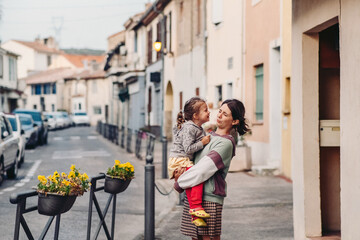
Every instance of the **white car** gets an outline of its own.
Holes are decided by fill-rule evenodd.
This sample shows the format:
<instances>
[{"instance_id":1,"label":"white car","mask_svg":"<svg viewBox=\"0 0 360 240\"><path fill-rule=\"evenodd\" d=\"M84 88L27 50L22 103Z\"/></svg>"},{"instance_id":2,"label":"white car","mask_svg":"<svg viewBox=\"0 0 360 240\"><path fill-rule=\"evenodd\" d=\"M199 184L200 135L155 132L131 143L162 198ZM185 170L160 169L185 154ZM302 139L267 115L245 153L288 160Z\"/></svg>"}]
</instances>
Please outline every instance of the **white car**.
<instances>
[{"instance_id":1,"label":"white car","mask_svg":"<svg viewBox=\"0 0 360 240\"><path fill-rule=\"evenodd\" d=\"M56 121L56 118L53 113L47 112L45 112L43 113L46 118L47 118L48 122L48 129L51 130L55 130L59 127Z\"/></svg>"},{"instance_id":2,"label":"white car","mask_svg":"<svg viewBox=\"0 0 360 240\"><path fill-rule=\"evenodd\" d=\"M24 162L25 158L25 149L26 141L24 131L22 128L22 127L19 116L15 114L5 114L6 117L9 121L12 127L14 137L19 138L18 147L19 145L19 150L18 163L19 167Z\"/></svg>"},{"instance_id":3,"label":"white car","mask_svg":"<svg viewBox=\"0 0 360 240\"><path fill-rule=\"evenodd\" d=\"M14 137L11 125L4 113L0 113L0 186L4 179L5 170L9 179L15 179L17 175L18 171L18 156L19 152L18 145L19 139Z\"/></svg>"},{"instance_id":4,"label":"white car","mask_svg":"<svg viewBox=\"0 0 360 240\"><path fill-rule=\"evenodd\" d=\"M90 126L90 121L89 117L86 112L80 111L76 111L78 112L73 112L72 115L72 120L75 126L81 125Z\"/></svg>"}]
</instances>

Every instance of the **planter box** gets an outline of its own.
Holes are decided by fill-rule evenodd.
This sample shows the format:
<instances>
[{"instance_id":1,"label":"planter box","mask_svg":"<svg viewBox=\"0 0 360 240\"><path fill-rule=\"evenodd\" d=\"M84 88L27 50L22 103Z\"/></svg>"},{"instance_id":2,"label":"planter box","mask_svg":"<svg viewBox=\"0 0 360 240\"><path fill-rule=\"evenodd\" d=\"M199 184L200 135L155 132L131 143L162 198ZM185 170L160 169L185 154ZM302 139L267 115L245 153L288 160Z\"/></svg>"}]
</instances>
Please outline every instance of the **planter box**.
<instances>
[{"instance_id":1,"label":"planter box","mask_svg":"<svg viewBox=\"0 0 360 240\"><path fill-rule=\"evenodd\" d=\"M251 170L252 166L251 151L251 147L247 146L238 146L240 147L236 147L236 154L233 158L231 162L229 170L230 172L243 171Z\"/></svg>"}]
</instances>

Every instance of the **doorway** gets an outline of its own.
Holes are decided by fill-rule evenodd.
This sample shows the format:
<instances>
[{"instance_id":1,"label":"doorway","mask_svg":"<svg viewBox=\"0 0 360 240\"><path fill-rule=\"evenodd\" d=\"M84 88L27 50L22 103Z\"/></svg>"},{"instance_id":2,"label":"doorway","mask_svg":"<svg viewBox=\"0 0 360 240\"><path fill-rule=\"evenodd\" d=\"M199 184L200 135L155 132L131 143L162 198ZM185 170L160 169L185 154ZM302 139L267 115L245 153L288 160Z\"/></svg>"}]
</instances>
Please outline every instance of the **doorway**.
<instances>
[{"instance_id":1,"label":"doorway","mask_svg":"<svg viewBox=\"0 0 360 240\"><path fill-rule=\"evenodd\" d=\"M335 24L319 33L319 93L320 147L320 176L321 214L322 230L323 236L330 234L341 232L341 214L340 191L340 141L337 137L340 133L340 65L339 42L339 25ZM330 127L331 134L324 136L322 133L326 127Z\"/></svg>"},{"instance_id":2,"label":"doorway","mask_svg":"<svg viewBox=\"0 0 360 240\"><path fill-rule=\"evenodd\" d=\"M169 81L166 88L166 92L164 105L165 117L164 128L165 126L165 136L167 137L168 141L171 141L172 139L172 129L173 123L172 119L173 101L173 90L171 82Z\"/></svg>"}]
</instances>

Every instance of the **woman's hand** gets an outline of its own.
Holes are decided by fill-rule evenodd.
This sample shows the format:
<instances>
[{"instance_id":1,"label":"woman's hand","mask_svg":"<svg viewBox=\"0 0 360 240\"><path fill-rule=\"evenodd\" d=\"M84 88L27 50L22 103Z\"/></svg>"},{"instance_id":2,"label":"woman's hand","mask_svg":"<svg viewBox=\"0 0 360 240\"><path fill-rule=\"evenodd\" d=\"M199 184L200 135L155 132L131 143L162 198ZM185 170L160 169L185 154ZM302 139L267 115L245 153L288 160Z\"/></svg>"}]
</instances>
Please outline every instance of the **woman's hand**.
<instances>
[{"instance_id":1,"label":"woman's hand","mask_svg":"<svg viewBox=\"0 0 360 240\"><path fill-rule=\"evenodd\" d=\"M174 178L176 182L178 179L187 169L186 167L179 167L181 168L176 168L174 171Z\"/></svg>"},{"instance_id":2,"label":"woman's hand","mask_svg":"<svg viewBox=\"0 0 360 240\"><path fill-rule=\"evenodd\" d=\"M201 139L201 141L204 146L210 142L210 135L208 135L204 137Z\"/></svg>"}]
</instances>

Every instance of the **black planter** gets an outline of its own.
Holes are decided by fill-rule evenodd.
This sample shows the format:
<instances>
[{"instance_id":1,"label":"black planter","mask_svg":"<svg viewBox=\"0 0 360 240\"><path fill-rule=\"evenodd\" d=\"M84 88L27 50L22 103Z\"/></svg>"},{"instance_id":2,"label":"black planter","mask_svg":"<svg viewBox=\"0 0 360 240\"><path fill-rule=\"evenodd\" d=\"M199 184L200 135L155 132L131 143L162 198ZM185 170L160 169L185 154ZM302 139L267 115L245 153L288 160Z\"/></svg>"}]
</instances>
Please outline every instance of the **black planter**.
<instances>
[{"instance_id":1,"label":"black planter","mask_svg":"<svg viewBox=\"0 0 360 240\"><path fill-rule=\"evenodd\" d=\"M117 178L112 178L111 176L107 176L106 174L105 180L104 191L108 193L115 194L117 194L126 190L129 185L132 179L124 180Z\"/></svg>"},{"instance_id":2,"label":"black planter","mask_svg":"<svg viewBox=\"0 0 360 240\"><path fill-rule=\"evenodd\" d=\"M38 193L38 212L43 215L49 216L53 216L64 213L70 210L73 205L75 201L77 196L65 196L54 194L50 194Z\"/></svg>"}]
</instances>

